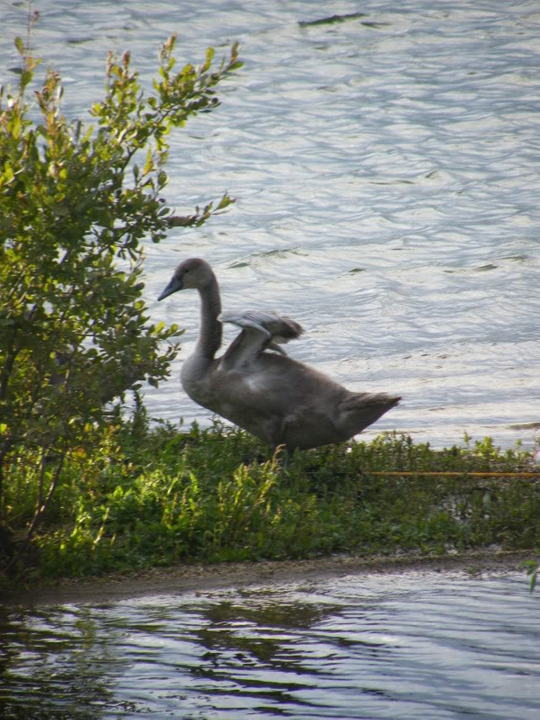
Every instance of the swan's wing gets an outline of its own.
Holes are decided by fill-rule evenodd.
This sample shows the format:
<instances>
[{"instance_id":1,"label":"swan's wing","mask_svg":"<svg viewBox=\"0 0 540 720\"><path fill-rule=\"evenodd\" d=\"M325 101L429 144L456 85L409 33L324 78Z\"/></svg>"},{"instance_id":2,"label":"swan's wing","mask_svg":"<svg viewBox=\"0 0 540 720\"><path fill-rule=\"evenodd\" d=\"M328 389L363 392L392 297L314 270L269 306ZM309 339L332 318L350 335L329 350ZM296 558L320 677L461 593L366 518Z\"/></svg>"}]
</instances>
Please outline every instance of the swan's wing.
<instances>
[{"instance_id":1,"label":"swan's wing","mask_svg":"<svg viewBox=\"0 0 540 720\"><path fill-rule=\"evenodd\" d=\"M223 323L232 323L243 329L246 329L260 333L262 338L269 339L273 342L278 343L285 343L300 336L304 331L302 327L296 322L287 316L281 316L273 312L267 312L252 310L240 312L222 312L217 319Z\"/></svg>"},{"instance_id":2,"label":"swan's wing","mask_svg":"<svg viewBox=\"0 0 540 720\"><path fill-rule=\"evenodd\" d=\"M230 323L240 327L242 331L233 342L223 357L223 361L228 367L239 366L250 361L260 353L269 348L285 354L279 345L300 336L303 332L303 328L290 318L272 312L254 311L246 311L240 312L228 311L220 314L218 320L223 323Z\"/></svg>"}]
</instances>

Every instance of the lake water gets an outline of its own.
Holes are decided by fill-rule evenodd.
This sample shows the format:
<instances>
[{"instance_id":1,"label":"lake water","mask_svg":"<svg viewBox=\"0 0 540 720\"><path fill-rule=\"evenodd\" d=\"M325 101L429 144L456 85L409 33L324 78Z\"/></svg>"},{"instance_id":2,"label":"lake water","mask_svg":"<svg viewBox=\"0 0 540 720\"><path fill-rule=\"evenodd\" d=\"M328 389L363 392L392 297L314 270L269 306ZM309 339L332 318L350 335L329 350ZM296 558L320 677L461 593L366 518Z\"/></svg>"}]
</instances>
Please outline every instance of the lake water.
<instances>
[{"instance_id":1,"label":"lake water","mask_svg":"<svg viewBox=\"0 0 540 720\"><path fill-rule=\"evenodd\" d=\"M64 74L66 115L82 117L102 91L106 52L131 50L133 62L147 82L156 67L158 46L173 31L178 33L177 54L180 62L200 61L209 44L222 56L233 41L240 41L244 68L218 89L222 104L215 112L192 120L172 138L167 199L181 213L229 191L238 201L232 210L199 229L173 230L167 242L147 248L147 295L152 321L176 321L187 330L183 350L169 382L147 393L152 415L174 421L208 421L208 414L185 397L178 380L180 364L194 345L198 320L197 296L188 292L158 304L155 300L178 261L194 254L210 260L219 274L226 308L272 308L287 313L303 324L308 332L289 349L296 358L316 365L354 390L383 390L404 395L403 402L365 434L395 429L440 446L462 441L464 431L478 439L488 434L505 447L520 439L531 446L540 420L538 384L540 373L539 213L540 181L540 11L537 0L497 3L488 0L386 1L238 0L158 1L128 0L53 0L34 3L42 16L31 38L37 54ZM0 77L14 81L18 58L10 38L24 33L25 2L4 2L1 9Z\"/></svg>"},{"instance_id":2,"label":"lake water","mask_svg":"<svg viewBox=\"0 0 540 720\"><path fill-rule=\"evenodd\" d=\"M411 572L392 575L352 576L321 581L152 597L101 605L66 605L25 610L3 610L0 615L0 711L2 718L68 718L78 720L148 717L157 718L223 719L266 718L395 718L532 720L540 716L540 662L539 595L530 595L523 576L514 574L469 578L464 575Z\"/></svg>"}]
</instances>

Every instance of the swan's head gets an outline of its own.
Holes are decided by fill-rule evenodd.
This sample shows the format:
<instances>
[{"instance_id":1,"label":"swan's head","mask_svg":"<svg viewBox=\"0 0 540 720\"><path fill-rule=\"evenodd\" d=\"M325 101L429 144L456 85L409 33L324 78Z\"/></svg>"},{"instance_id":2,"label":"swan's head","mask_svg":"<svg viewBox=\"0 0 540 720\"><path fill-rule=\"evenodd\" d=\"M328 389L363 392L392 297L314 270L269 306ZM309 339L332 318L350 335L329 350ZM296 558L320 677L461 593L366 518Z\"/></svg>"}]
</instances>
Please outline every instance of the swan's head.
<instances>
[{"instance_id":1,"label":"swan's head","mask_svg":"<svg viewBox=\"0 0 540 720\"><path fill-rule=\"evenodd\" d=\"M191 258L181 263L176 269L170 281L158 298L159 301L180 290L192 288L193 289L200 289L206 286L214 277L213 272L209 264L203 260L198 258Z\"/></svg>"}]
</instances>

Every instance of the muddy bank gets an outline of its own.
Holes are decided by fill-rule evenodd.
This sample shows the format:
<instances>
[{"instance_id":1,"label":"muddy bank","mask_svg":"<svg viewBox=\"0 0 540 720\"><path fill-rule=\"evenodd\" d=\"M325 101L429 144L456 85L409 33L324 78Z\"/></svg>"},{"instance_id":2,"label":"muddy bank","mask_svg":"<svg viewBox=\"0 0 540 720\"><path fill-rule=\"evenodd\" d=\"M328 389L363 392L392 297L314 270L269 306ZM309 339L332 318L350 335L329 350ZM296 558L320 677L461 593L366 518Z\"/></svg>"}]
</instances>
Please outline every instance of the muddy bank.
<instances>
[{"instance_id":1,"label":"muddy bank","mask_svg":"<svg viewBox=\"0 0 540 720\"><path fill-rule=\"evenodd\" d=\"M3 604L29 606L46 604L85 603L111 603L124 599L167 594L180 594L189 592L285 583L309 581L355 574L385 574L410 571L450 572L457 571L476 576L482 573L518 570L522 560L536 558L533 551L515 552L483 552L437 557L414 557L410 556L365 558L343 556L296 561L249 562L243 563L224 563L217 565L181 565L170 568L160 568L127 575L109 575L97 578L73 579L59 581L53 584L40 584L18 592L0 595Z\"/></svg>"}]
</instances>

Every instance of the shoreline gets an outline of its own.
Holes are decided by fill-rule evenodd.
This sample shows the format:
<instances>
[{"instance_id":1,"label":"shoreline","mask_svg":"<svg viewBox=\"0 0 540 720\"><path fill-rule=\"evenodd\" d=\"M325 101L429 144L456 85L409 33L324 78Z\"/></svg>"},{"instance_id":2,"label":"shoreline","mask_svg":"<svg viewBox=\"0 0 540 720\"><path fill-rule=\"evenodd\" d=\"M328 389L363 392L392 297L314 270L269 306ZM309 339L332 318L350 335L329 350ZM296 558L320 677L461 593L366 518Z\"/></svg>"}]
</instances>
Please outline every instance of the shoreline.
<instances>
[{"instance_id":1,"label":"shoreline","mask_svg":"<svg viewBox=\"0 0 540 720\"><path fill-rule=\"evenodd\" d=\"M181 565L165 568L157 568L129 574L112 574L95 578L70 578L47 583L41 582L26 589L0 594L0 600L5 607L27 607L47 605L115 603L124 600L163 595L179 595L191 592L199 592L308 581L358 574L387 574L407 572L463 572L473 577L485 572L518 571L521 561L536 558L535 550L525 551L485 551L435 557L431 556L400 556L371 558L341 555L333 557L299 560L222 563L215 565ZM525 587L528 579L522 570Z\"/></svg>"}]
</instances>

